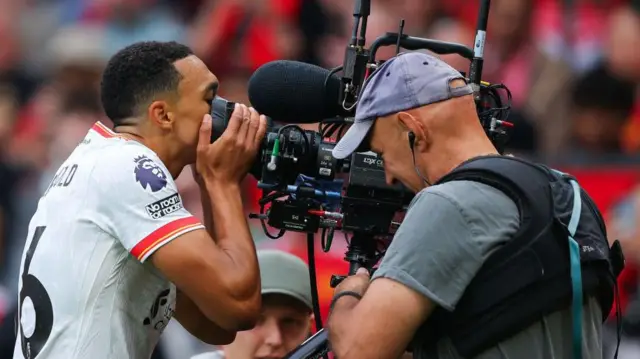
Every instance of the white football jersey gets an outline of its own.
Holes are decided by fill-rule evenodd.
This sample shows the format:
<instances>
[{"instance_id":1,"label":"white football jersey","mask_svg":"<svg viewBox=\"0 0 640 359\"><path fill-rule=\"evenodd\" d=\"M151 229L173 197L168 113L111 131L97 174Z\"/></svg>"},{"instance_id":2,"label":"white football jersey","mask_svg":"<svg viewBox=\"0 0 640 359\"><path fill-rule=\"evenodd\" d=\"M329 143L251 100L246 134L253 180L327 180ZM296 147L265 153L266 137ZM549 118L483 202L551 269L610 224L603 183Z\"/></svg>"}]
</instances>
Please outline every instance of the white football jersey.
<instances>
[{"instance_id":1,"label":"white football jersey","mask_svg":"<svg viewBox=\"0 0 640 359\"><path fill-rule=\"evenodd\" d=\"M184 208L172 177L155 153L138 142L120 137L101 123L96 123L78 146L60 167L38 204L37 210L31 220L21 263L21 274L19 282L19 324L13 359L102 359L149 359L162 331L174 314L176 289L147 259L157 249L181 235L205 227Z\"/></svg>"}]
</instances>

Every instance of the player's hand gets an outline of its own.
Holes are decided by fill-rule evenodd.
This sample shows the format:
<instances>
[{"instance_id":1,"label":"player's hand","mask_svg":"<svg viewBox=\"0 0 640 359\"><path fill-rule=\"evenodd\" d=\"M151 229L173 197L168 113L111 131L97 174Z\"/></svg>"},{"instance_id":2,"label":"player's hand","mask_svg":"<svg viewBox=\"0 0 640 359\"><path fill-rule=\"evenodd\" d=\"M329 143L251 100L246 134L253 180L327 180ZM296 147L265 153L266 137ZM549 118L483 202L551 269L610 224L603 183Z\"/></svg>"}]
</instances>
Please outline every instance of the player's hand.
<instances>
[{"instance_id":1,"label":"player's hand","mask_svg":"<svg viewBox=\"0 0 640 359\"><path fill-rule=\"evenodd\" d=\"M266 117L257 113L254 109L241 104L236 105L226 129L220 137L212 144L210 142L212 127L210 114L205 115L200 131L197 152L196 169L205 181L212 181L220 183L239 183L246 175L255 159L266 131Z\"/></svg>"},{"instance_id":2,"label":"player's hand","mask_svg":"<svg viewBox=\"0 0 640 359\"><path fill-rule=\"evenodd\" d=\"M192 175L195 181L200 187L204 186L204 181L201 175L198 173L197 168L195 164L190 164Z\"/></svg>"}]
</instances>

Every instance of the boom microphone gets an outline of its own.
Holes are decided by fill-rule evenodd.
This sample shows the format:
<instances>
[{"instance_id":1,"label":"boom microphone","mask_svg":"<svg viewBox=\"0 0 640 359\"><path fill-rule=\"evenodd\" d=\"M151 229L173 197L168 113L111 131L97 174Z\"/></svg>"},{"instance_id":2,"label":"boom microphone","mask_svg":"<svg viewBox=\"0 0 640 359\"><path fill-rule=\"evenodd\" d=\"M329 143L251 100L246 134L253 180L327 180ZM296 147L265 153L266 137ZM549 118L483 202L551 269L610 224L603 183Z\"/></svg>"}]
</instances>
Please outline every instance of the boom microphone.
<instances>
[{"instance_id":1,"label":"boom microphone","mask_svg":"<svg viewBox=\"0 0 640 359\"><path fill-rule=\"evenodd\" d=\"M248 93L250 102L257 111L270 117L277 121L289 123L315 123L325 119L337 116L353 116L353 114L343 109L339 102L339 94L342 83L340 77L334 75L330 75L330 71L315 65L295 61L283 60L277 60L265 64L256 70L249 80Z\"/></svg>"}]
</instances>

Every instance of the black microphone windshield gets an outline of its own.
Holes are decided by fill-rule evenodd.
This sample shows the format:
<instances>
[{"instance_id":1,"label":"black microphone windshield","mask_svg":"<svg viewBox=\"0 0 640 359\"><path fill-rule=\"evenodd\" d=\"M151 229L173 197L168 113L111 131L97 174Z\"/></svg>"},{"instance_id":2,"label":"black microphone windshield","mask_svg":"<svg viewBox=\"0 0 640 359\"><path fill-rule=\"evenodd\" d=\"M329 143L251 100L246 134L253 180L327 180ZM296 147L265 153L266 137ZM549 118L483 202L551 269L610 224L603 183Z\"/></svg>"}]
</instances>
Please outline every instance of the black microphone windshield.
<instances>
[{"instance_id":1,"label":"black microphone windshield","mask_svg":"<svg viewBox=\"0 0 640 359\"><path fill-rule=\"evenodd\" d=\"M330 71L315 65L300 62L285 60L279 60L264 64L253 73L248 84L248 93L251 104L257 111L270 117L274 120L289 123L313 123L339 115L349 115L339 104L339 95L341 80L337 75L331 75L327 81Z\"/></svg>"}]
</instances>

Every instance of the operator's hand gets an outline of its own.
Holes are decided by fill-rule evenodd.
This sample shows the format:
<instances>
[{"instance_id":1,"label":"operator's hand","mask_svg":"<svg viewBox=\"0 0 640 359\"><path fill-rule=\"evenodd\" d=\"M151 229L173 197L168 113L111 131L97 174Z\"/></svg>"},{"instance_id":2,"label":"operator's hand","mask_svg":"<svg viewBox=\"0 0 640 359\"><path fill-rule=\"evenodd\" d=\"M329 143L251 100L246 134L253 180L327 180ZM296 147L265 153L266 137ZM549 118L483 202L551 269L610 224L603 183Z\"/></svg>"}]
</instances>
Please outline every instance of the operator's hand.
<instances>
[{"instance_id":1,"label":"operator's hand","mask_svg":"<svg viewBox=\"0 0 640 359\"><path fill-rule=\"evenodd\" d=\"M370 276L368 270L365 268L359 268L355 275L349 276L342 281L335 289L334 293L337 294L343 291L352 291L357 293L361 295L364 295L370 283Z\"/></svg>"},{"instance_id":2,"label":"operator's hand","mask_svg":"<svg viewBox=\"0 0 640 359\"><path fill-rule=\"evenodd\" d=\"M254 109L241 104L236 105L226 129L220 137L212 145L210 141L212 128L212 119L209 114L205 115L200 130L197 151L196 168L197 172L206 181L235 184L241 182L248 172L261 145L267 126L266 117L257 113Z\"/></svg>"}]
</instances>

